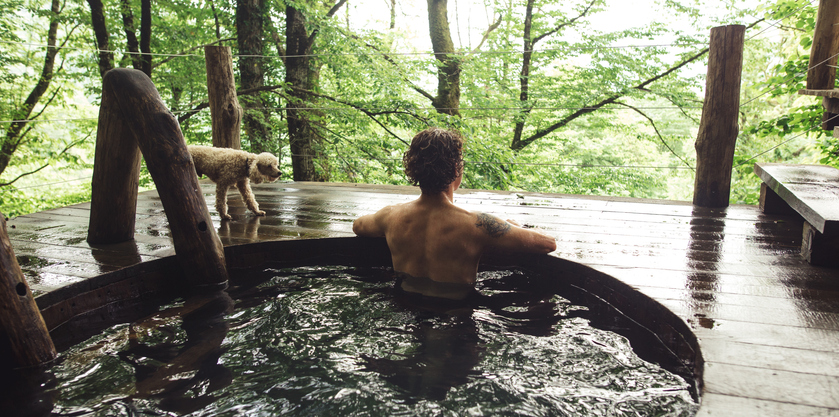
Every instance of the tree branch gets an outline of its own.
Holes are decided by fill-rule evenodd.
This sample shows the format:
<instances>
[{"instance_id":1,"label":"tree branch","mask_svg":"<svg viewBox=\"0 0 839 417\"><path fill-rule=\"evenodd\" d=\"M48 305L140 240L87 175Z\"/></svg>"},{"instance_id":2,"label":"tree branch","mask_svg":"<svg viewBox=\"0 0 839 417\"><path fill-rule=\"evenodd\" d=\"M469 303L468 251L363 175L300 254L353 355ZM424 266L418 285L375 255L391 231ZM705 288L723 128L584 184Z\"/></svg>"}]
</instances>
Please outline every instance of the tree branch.
<instances>
[{"instance_id":1,"label":"tree branch","mask_svg":"<svg viewBox=\"0 0 839 417\"><path fill-rule=\"evenodd\" d=\"M11 114L16 121L12 122L6 130L5 137L0 146L0 174L6 169L12 156L21 140L19 135L28 122L27 120L43 95L48 89L55 74L54 68L55 60L60 48L56 47L58 27L60 22L60 6L58 0L52 0L50 9L51 13L47 38L47 49L45 54L43 67L37 82L23 103Z\"/></svg>"},{"instance_id":2,"label":"tree branch","mask_svg":"<svg viewBox=\"0 0 839 417\"><path fill-rule=\"evenodd\" d=\"M52 95L47 102L43 105L41 110L34 115L29 117L28 120L34 120L41 116L52 102L54 101L57 96L58 92L61 90L61 86L58 86L60 87L56 88Z\"/></svg>"},{"instance_id":3,"label":"tree branch","mask_svg":"<svg viewBox=\"0 0 839 417\"><path fill-rule=\"evenodd\" d=\"M270 91L287 88L285 85L272 85L270 86L263 86L239 90L236 91L237 96L253 95L253 94L264 91ZM177 118L179 123L183 123L195 114L204 109L209 107L209 103L207 100L196 105L190 110L186 110Z\"/></svg>"},{"instance_id":4,"label":"tree branch","mask_svg":"<svg viewBox=\"0 0 839 417\"><path fill-rule=\"evenodd\" d=\"M334 102L342 104L353 108L357 110L362 112L379 125L389 134L406 145L410 145L410 143L391 131L382 123L375 118L373 113L363 108L352 103L346 102L326 95L313 92L296 89L303 92L307 94L330 100Z\"/></svg>"},{"instance_id":5,"label":"tree branch","mask_svg":"<svg viewBox=\"0 0 839 417\"><path fill-rule=\"evenodd\" d=\"M268 21L267 28L277 51L278 56L280 57L285 66L286 60L286 51L278 32L277 31L272 19L268 15Z\"/></svg>"},{"instance_id":6,"label":"tree branch","mask_svg":"<svg viewBox=\"0 0 839 417\"><path fill-rule=\"evenodd\" d=\"M185 110L181 115L177 117L179 124L183 123L193 116L193 115L206 108L209 108L209 102L202 102L194 107L190 110Z\"/></svg>"},{"instance_id":7,"label":"tree branch","mask_svg":"<svg viewBox=\"0 0 839 417\"><path fill-rule=\"evenodd\" d=\"M327 12L326 17L327 19L332 17L347 1L348 0L340 0L334 5L333 5L331 9Z\"/></svg>"},{"instance_id":8,"label":"tree branch","mask_svg":"<svg viewBox=\"0 0 839 417\"><path fill-rule=\"evenodd\" d=\"M514 141L511 145L511 149L516 150L521 150L532 142L545 136L558 129L563 127L580 116L596 111L606 105L614 103L626 94L626 90L614 94L594 104L584 107L565 117L559 121L548 127L538 131L529 137L518 141ZM642 89L660 79L674 72L705 55L709 50L709 48L705 48L671 68L628 89Z\"/></svg>"},{"instance_id":9,"label":"tree branch","mask_svg":"<svg viewBox=\"0 0 839 417\"><path fill-rule=\"evenodd\" d=\"M497 21L491 24L488 28L483 34L481 41L479 43L471 52L473 54L477 53L480 49L483 44L488 40L490 33L499 27L502 22L503 15L499 14Z\"/></svg>"},{"instance_id":10,"label":"tree branch","mask_svg":"<svg viewBox=\"0 0 839 417\"><path fill-rule=\"evenodd\" d=\"M642 111L635 107L625 103L616 101L615 104L621 105L631 109L635 111L641 115L649 121L653 128L660 142L676 157L683 163L692 170L696 171L682 156L675 152L672 148L664 139L657 127L654 120Z\"/></svg>"},{"instance_id":11,"label":"tree branch","mask_svg":"<svg viewBox=\"0 0 839 417\"><path fill-rule=\"evenodd\" d=\"M546 37L551 35L559 31L563 28L571 25L578 20L586 16L591 10L594 4L597 0L592 0L582 12L577 16L569 20L558 25L552 30L542 34L538 36L532 40L532 45L534 45L539 41Z\"/></svg>"},{"instance_id":12,"label":"tree branch","mask_svg":"<svg viewBox=\"0 0 839 417\"><path fill-rule=\"evenodd\" d=\"M401 71L399 64L392 58L384 52L380 50L375 46L363 41L363 40L356 35L350 34L345 33L345 35L351 38L361 42L367 47L375 51L381 55L384 60ZM429 100L432 101L436 98L435 97L418 86L412 81L404 76L400 75L403 81L407 83L409 87L415 91Z\"/></svg>"},{"instance_id":13,"label":"tree branch","mask_svg":"<svg viewBox=\"0 0 839 417\"><path fill-rule=\"evenodd\" d=\"M0 187L8 186L12 184L18 180L26 176L34 174L51 165L47 163L32 171L21 174L12 180L4 183L0 183ZM89 133L86 137L76 141L72 142L63 149L56 157L63 155L75 146L85 141L90 137L92 133Z\"/></svg>"},{"instance_id":14,"label":"tree branch","mask_svg":"<svg viewBox=\"0 0 839 417\"><path fill-rule=\"evenodd\" d=\"M326 19L331 18L348 0L340 0L330 8L326 15ZM319 30L315 29L309 37L308 40L308 44L310 47L314 44L314 40Z\"/></svg>"},{"instance_id":15,"label":"tree branch","mask_svg":"<svg viewBox=\"0 0 839 417\"><path fill-rule=\"evenodd\" d=\"M27 126L25 130L18 134L15 140L11 140L10 138L7 138L7 141L14 143L9 143L7 149L12 153L16 152L17 148L22 144L27 142L25 139L29 133L34 129L34 125L28 123L30 121L35 120L42 115L56 97L61 88L62 87L58 87L54 92L50 98L43 106L41 110L33 116L27 118Z\"/></svg>"}]
</instances>

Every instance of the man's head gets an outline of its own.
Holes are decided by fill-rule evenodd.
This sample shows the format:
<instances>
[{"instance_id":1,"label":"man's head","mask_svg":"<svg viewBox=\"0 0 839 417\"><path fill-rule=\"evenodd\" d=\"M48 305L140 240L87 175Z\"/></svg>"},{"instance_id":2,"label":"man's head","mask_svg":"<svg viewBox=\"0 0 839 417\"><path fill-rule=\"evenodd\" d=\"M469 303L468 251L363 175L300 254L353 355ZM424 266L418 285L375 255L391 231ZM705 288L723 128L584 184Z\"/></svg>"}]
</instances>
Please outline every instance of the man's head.
<instances>
[{"instance_id":1,"label":"man's head","mask_svg":"<svg viewBox=\"0 0 839 417\"><path fill-rule=\"evenodd\" d=\"M409 149L402 158L408 180L415 185L419 185L423 192L442 192L462 174L463 166L462 152L463 140L459 133L449 130L433 127L418 133L413 139Z\"/></svg>"}]
</instances>

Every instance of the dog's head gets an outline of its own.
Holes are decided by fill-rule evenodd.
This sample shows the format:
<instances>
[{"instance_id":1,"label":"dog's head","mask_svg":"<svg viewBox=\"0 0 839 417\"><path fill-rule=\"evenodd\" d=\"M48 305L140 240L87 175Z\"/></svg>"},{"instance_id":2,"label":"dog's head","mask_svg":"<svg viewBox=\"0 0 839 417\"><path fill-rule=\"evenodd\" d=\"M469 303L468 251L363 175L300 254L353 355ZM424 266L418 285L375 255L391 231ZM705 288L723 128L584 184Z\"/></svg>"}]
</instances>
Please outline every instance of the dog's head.
<instances>
[{"instance_id":1,"label":"dog's head","mask_svg":"<svg viewBox=\"0 0 839 417\"><path fill-rule=\"evenodd\" d=\"M269 182L273 182L280 178L281 173L278 167L279 162L277 157L269 153L265 152L257 155L253 164L256 166L252 166L249 177L250 181L256 183Z\"/></svg>"}]
</instances>

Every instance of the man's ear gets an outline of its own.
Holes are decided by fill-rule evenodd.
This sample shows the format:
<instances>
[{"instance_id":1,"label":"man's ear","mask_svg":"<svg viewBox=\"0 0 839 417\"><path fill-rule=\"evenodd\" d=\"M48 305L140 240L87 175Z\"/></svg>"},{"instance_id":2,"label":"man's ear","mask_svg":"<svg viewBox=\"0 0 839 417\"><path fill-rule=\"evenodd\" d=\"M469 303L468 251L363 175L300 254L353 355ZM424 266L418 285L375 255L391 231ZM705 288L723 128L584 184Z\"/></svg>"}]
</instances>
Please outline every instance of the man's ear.
<instances>
[{"instance_id":1,"label":"man's ear","mask_svg":"<svg viewBox=\"0 0 839 417\"><path fill-rule=\"evenodd\" d=\"M459 188L462 182L463 170L461 169L460 173L456 178L454 181L454 188L452 189L456 190Z\"/></svg>"}]
</instances>

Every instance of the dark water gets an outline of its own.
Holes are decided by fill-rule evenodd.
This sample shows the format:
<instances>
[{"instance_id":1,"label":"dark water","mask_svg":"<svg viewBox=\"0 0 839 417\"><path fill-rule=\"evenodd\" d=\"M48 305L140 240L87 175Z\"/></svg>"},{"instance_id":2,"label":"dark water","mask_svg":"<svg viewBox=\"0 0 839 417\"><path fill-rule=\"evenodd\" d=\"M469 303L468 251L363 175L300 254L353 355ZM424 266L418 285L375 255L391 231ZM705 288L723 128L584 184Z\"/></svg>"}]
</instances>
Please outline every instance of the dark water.
<instances>
[{"instance_id":1,"label":"dark water","mask_svg":"<svg viewBox=\"0 0 839 417\"><path fill-rule=\"evenodd\" d=\"M591 327L578 313L585 310L556 295L529 292L519 272L482 272L479 278L480 303L470 307L420 305L390 294L391 274L383 269L358 269L338 266L264 270L253 273L252 283L231 288L230 292L175 303L147 320L116 326L63 353L60 362L51 369L53 413L64 415L289 415L462 416L476 415L612 416L693 415L697 407L683 379L637 357L624 337Z\"/></svg>"}]
</instances>

